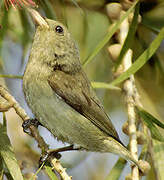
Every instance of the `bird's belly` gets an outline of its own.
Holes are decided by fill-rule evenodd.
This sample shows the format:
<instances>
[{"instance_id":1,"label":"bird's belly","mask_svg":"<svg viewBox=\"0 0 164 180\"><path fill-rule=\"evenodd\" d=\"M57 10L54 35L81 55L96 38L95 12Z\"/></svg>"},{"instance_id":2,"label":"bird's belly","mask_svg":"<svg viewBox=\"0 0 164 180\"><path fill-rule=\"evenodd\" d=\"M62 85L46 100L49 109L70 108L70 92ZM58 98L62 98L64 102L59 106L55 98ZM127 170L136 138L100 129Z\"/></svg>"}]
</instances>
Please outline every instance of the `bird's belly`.
<instances>
[{"instance_id":1,"label":"bird's belly","mask_svg":"<svg viewBox=\"0 0 164 180\"><path fill-rule=\"evenodd\" d=\"M55 93L48 84L44 87L38 87L35 83L35 87L27 87L24 85L24 90L27 102L28 102L29 106L34 114L41 124L45 127L58 139L64 142L67 142L71 144L77 144L81 146L86 149L93 151L97 151L100 148L101 144L100 142L106 138L106 135L89 120L80 114L70 106L64 102L64 100ZM26 88L28 88L28 91L25 89Z\"/></svg>"}]
</instances>

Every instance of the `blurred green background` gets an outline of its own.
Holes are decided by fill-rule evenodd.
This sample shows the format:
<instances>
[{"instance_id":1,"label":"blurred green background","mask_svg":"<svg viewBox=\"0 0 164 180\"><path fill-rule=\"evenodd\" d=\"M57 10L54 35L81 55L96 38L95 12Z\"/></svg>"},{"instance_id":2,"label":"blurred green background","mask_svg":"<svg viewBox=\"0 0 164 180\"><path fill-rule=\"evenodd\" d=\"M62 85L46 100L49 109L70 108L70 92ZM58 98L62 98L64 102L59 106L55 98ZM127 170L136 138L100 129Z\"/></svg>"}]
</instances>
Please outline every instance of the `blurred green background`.
<instances>
[{"instance_id":1,"label":"blurred green background","mask_svg":"<svg viewBox=\"0 0 164 180\"><path fill-rule=\"evenodd\" d=\"M103 38L111 25L111 21L108 17L106 11L106 4L113 2L121 2L112 0L50 0L35 0L38 6L38 10L43 16L63 22L68 28L78 45L80 50L81 62L83 63L88 56L93 52L96 46ZM4 5L4 1L0 0L0 74L23 75L24 69L27 62L33 37L35 31L35 27L30 16L26 10L22 8L13 9L11 6L7 11ZM150 112L160 120L164 122L164 45L164 40L160 47L153 56L135 75L137 88L141 96L141 100L145 109ZM68 172L74 179L81 180L96 180L105 179L118 158L117 156L110 154L105 154L80 152L65 152L61 160L65 167L68 167ZM164 25L164 4L163 0L143 0L140 5L140 13L142 20L137 29L132 46L134 61L150 44ZM20 165L24 174L29 178L31 172L36 172L39 155L39 150L36 143L33 139L23 133L21 126L22 120L15 114L14 110L10 110L7 115L8 134ZM123 94L119 91L115 90L96 89L96 93L103 104L118 132L122 141L128 145L128 137L124 135L121 129L122 125L127 119L126 111ZM106 48L111 44L116 42L114 36L110 41L90 63L85 67L85 71L91 81L97 81L109 83L113 80L112 71L114 64ZM22 80L13 78L0 78L1 84L5 84L8 88L10 92L16 99L26 110L31 117L32 115L25 102L22 90ZM155 167L160 166L159 170L153 169L145 179L158 179L162 176L160 157L159 151L155 151L155 154L151 161L156 161ZM43 128L39 128L41 133L48 143L53 147L62 146L61 142L56 142L47 130ZM127 174L130 173L130 167L128 163L119 179L124 179ZM48 179L48 177L45 173L41 172L37 175L39 180ZM160 152L164 152L163 143L156 142L160 148ZM164 131L161 130L162 135L164 135Z\"/></svg>"}]
</instances>

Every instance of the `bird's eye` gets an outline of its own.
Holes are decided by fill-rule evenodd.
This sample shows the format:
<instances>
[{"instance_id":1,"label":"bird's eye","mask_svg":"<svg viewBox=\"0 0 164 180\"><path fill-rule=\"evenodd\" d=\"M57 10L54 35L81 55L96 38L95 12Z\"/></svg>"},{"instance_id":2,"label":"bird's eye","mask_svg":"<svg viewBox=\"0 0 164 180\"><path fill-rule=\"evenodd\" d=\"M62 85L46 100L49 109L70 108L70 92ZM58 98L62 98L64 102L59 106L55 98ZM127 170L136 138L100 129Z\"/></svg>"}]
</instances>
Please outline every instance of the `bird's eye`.
<instances>
[{"instance_id":1,"label":"bird's eye","mask_svg":"<svg viewBox=\"0 0 164 180\"><path fill-rule=\"evenodd\" d=\"M63 34L64 31L62 27L60 26L56 26L55 31L60 34Z\"/></svg>"}]
</instances>

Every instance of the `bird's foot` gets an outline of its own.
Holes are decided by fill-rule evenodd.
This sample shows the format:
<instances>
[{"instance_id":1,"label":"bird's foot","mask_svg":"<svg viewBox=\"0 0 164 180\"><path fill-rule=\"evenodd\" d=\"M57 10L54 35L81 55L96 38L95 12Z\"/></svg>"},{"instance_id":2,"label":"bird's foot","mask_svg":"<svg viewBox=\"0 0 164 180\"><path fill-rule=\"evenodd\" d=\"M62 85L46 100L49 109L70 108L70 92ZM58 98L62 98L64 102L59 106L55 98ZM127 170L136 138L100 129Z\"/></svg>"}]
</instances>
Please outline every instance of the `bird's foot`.
<instances>
[{"instance_id":1,"label":"bird's foot","mask_svg":"<svg viewBox=\"0 0 164 180\"><path fill-rule=\"evenodd\" d=\"M55 157L56 159L60 159L61 158L61 154L59 152L69 151L76 150L80 150L81 148L82 147L77 147L77 148L73 146L75 145L69 145L71 146L68 146L56 149L51 149L49 150L44 154L40 157L39 163L39 167L45 162L49 160L51 158Z\"/></svg>"},{"instance_id":2,"label":"bird's foot","mask_svg":"<svg viewBox=\"0 0 164 180\"><path fill-rule=\"evenodd\" d=\"M43 163L45 163L51 159L49 158L55 158L59 160L61 158L61 154L59 152L55 152L52 154L47 151L48 152L46 152L43 154L41 156L39 160L39 169L41 167Z\"/></svg>"},{"instance_id":3,"label":"bird's foot","mask_svg":"<svg viewBox=\"0 0 164 180\"><path fill-rule=\"evenodd\" d=\"M36 119L29 119L27 120L26 120L22 123L23 131L28 134L31 135L30 130L29 132L29 127L32 126L39 127L37 126L41 125L39 121Z\"/></svg>"}]
</instances>

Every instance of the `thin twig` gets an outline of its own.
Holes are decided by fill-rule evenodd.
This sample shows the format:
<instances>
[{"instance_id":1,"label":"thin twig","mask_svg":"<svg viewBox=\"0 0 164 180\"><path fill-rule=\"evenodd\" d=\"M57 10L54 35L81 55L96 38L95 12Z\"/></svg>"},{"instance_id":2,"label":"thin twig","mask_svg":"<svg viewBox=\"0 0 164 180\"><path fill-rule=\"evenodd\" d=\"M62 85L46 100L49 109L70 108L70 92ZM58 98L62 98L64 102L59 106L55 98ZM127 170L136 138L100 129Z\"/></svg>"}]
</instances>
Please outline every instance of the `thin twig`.
<instances>
[{"instance_id":1,"label":"thin twig","mask_svg":"<svg viewBox=\"0 0 164 180\"><path fill-rule=\"evenodd\" d=\"M9 110L12 106L8 103L9 102L4 99L5 98L0 97L0 112L5 112Z\"/></svg>"},{"instance_id":2,"label":"thin twig","mask_svg":"<svg viewBox=\"0 0 164 180\"><path fill-rule=\"evenodd\" d=\"M130 151L133 157L138 161L138 156L137 139L136 124L136 120L135 103L134 95L136 90L134 76L132 75L131 74L130 78L123 82L123 89L125 93L125 98L126 104L127 106L129 131L128 132L130 139L129 146L130 144ZM128 18L124 20L120 26L119 33L117 34L118 38L119 48L123 47L124 43L129 31L129 23ZM119 74L127 70L132 64L132 51L133 50L129 49L124 56L122 62L117 69L115 73L115 75ZM115 16L114 12L112 15L109 11L108 13L111 18L113 18L113 22L118 19L122 16L124 15L125 11L123 11L121 5L119 4L116 5L113 5L114 8L117 9L118 12L115 17L114 14ZM133 165L131 171L131 178L134 180L139 180L139 171L138 167ZM109 51L110 55L112 53L115 53L113 51ZM116 54L120 55L119 54L115 52ZM112 13L112 8L111 11Z\"/></svg>"},{"instance_id":3,"label":"thin twig","mask_svg":"<svg viewBox=\"0 0 164 180\"><path fill-rule=\"evenodd\" d=\"M61 175L62 180L72 180L72 177L67 175L66 171L65 170L61 165L59 161L60 160L58 160L55 158L51 160L51 164L56 171L59 172L60 172L60 177Z\"/></svg>"},{"instance_id":4,"label":"thin twig","mask_svg":"<svg viewBox=\"0 0 164 180\"><path fill-rule=\"evenodd\" d=\"M129 141L130 147L130 151L133 157L137 160L138 160L138 151L137 144L136 125L136 119L135 104L134 97L133 99L134 94L135 82L134 77L132 74L129 79L128 79L123 83L123 87L125 94L125 100L127 105L128 119L129 131L130 143ZM125 20L122 24L120 28L120 43L123 45L125 39L129 29L129 25L128 20ZM124 72L125 71L132 65L132 50L129 49L123 59L122 64L124 68ZM139 170L137 166L132 166L132 172L131 172L133 180L139 180ZM126 34L125 32L126 30Z\"/></svg>"}]
</instances>

